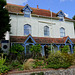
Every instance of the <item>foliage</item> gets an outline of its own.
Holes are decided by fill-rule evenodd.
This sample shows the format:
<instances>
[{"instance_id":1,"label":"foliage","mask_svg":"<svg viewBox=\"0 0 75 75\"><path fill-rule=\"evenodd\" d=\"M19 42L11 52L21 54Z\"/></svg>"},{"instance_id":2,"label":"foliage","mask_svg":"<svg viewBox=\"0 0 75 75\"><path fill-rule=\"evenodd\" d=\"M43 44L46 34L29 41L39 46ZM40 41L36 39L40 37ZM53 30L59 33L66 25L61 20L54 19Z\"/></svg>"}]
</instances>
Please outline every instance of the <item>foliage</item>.
<instances>
[{"instance_id":1,"label":"foliage","mask_svg":"<svg viewBox=\"0 0 75 75\"><path fill-rule=\"evenodd\" d=\"M5 54L2 54L1 58L0 56L0 75L2 73L6 73L9 69L5 64L6 60L6 56L4 59L3 56Z\"/></svg>"},{"instance_id":2,"label":"foliage","mask_svg":"<svg viewBox=\"0 0 75 75\"><path fill-rule=\"evenodd\" d=\"M30 59L27 60L27 61L23 63L23 67L25 70L29 70L33 68L34 60Z\"/></svg>"},{"instance_id":3,"label":"foliage","mask_svg":"<svg viewBox=\"0 0 75 75\"><path fill-rule=\"evenodd\" d=\"M62 53L66 53L70 52L69 46L67 45L65 45L62 49L61 47L61 51Z\"/></svg>"},{"instance_id":4,"label":"foliage","mask_svg":"<svg viewBox=\"0 0 75 75\"><path fill-rule=\"evenodd\" d=\"M21 64L23 64L24 60L26 59L24 51L23 51L20 56L18 54L17 59L20 63Z\"/></svg>"},{"instance_id":5,"label":"foliage","mask_svg":"<svg viewBox=\"0 0 75 75\"><path fill-rule=\"evenodd\" d=\"M6 59L6 56L4 60L3 55L3 53L1 58L0 56L0 65L3 65L5 63Z\"/></svg>"},{"instance_id":6,"label":"foliage","mask_svg":"<svg viewBox=\"0 0 75 75\"><path fill-rule=\"evenodd\" d=\"M3 73L4 73L8 72L9 68L5 65L0 65L0 74Z\"/></svg>"},{"instance_id":7,"label":"foliage","mask_svg":"<svg viewBox=\"0 0 75 75\"><path fill-rule=\"evenodd\" d=\"M2 39L2 37L3 37L5 32L7 31L11 31L10 30L11 25L9 24L10 20L9 17L10 19L8 11L3 7L6 5L6 0L0 0L0 39Z\"/></svg>"},{"instance_id":8,"label":"foliage","mask_svg":"<svg viewBox=\"0 0 75 75\"><path fill-rule=\"evenodd\" d=\"M33 58L35 58L39 56L41 49L41 45L39 44L37 45L33 45L30 50L33 55Z\"/></svg>"},{"instance_id":9,"label":"foliage","mask_svg":"<svg viewBox=\"0 0 75 75\"><path fill-rule=\"evenodd\" d=\"M46 61L47 63L46 68L62 68L60 67L66 68L70 66L72 62L72 56L71 55L66 53L62 53L59 51L55 52L57 53L51 53Z\"/></svg>"},{"instance_id":10,"label":"foliage","mask_svg":"<svg viewBox=\"0 0 75 75\"><path fill-rule=\"evenodd\" d=\"M75 20L75 14L72 19ZM75 28L75 21L74 23L74 30Z\"/></svg>"},{"instance_id":11,"label":"foliage","mask_svg":"<svg viewBox=\"0 0 75 75\"><path fill-rule=\"evenodd\" d=\"M73 60L72 65L75 65L75 53L73 53L72 56Z\"/></svg>"},{"instance_id":12,"label":"foliage","mask_svg":"<svg viewBox=\"0 0 75 75\"><path fill-rule=\"evenodd\" d=\"M44 68L46 64L45 65L44 60L40 60L36 59L33 65L33 68Z\"/></svg>"},{"instance_id":13,"label":"foliage","mask_svg":"<svg viewBox=\"0 0 75 75\"><path fill-rule=\"evenodd\" d=\"M16 59L17 57L18 55L19 57L22 53L23 51L24 53L24 47L21 45L19 44L15 44L11 47L10 51L11 55L10 53L11 59Z\"/></svg>"},{"instance_id":14,"label":"foliage","mask_svg":"<svg viewBox=\"0 0 75 75\"><path fill-rule=\"evenodd\" d=\"M11 66L16 67L21 64L19 62L18 60L12 60L11 65Z\"/></svg>"}]
</instances>

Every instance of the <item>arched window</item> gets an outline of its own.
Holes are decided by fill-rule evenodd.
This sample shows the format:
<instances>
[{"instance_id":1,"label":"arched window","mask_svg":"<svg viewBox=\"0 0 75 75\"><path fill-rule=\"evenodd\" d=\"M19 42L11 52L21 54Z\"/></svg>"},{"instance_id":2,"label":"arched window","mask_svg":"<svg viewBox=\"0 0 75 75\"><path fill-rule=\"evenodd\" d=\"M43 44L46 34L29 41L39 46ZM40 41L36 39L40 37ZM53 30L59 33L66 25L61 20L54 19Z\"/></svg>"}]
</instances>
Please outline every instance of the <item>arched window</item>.
<instances>
[{"instance_id":1,"label":"arched window","mask_svg":"<svg viewBox=\"0 0 75 75\"><path fill-rule=\"evenodd\" d=\"M49 27L48 26L44 26L44 36L49 36Z\"/></svg>"},{"instance_id":2,"label":"arched window","mask_svg":"<svg viewBox=\"0 0 75 75\"><path fill-rule=\"evenodd\" d=\"M62 26L60 29L60 37L65 37L65 30Z\"/></svg>"},{"instance_id":3,"label":"arched window","mask_svg":"<svg viewBox=\"0 0 75 75\"><path fill-rule=\"evenodd\" d=\"M25 24L27 25L24 25L24 35L28 35L31 34L31 26L29 24Z\"/></svg>"}]
</instances>

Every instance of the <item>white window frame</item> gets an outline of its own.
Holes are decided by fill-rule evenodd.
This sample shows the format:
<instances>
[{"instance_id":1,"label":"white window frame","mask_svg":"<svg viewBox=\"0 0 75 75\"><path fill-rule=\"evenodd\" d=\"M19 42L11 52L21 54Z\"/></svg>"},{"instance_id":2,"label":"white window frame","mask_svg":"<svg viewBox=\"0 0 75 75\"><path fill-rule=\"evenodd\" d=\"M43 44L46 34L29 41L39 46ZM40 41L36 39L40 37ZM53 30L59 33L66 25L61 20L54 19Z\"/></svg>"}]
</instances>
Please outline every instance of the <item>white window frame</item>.
<instances>
[{"instance_id":1,"label":"white window frame","mask_svg":"<svg viewBox=\"0 0 75 75\"><path fill-rule=\"evenodd\" d=\"M44 36L49 36L49 27L48 26L44 26ZM45 30L45 28L46 28L46 29Z\"/></svg>"},{"instance_id":2,"label":"white window frame","mask_svg":"<svg viewBox=\"0 0 75 75\"><path fill-rule=\"evenodd\" d=\"M65 37L65 28L61 27L60 30L60 37Z\"/></svg>"}]
</instances>

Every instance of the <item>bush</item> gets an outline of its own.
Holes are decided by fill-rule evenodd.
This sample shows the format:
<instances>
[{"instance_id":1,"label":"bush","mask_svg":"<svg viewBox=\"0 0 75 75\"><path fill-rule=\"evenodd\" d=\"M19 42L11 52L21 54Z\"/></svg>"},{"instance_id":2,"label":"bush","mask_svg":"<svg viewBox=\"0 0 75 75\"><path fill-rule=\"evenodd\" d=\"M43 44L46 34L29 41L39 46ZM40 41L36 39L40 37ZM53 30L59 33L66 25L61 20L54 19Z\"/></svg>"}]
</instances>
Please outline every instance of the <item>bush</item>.
<instances>
[{"instance_id":1,"label":"bush","mask_svg":"<svg viewBox=\"0 0 75 75\"><path fill-rule=\"evenodd\" d=\"M10 55L11 59L15 60L15 58L16 60L18 55L20 57L22 53L23 51L24 53L24 47L22 45L18 44L15 44L11 47L10 52L11 54Z\"/></svg>"},{"instance_id":2,"label":"bush","mask_svg":"<svg viewBox=\"0 0 75 75\"><path fill-rule=\"evenodd\" d=\"M73 53L72 56L73 60L72 65L75 65L75 53Z\"/></svg>"},{"instance_id":3,"label":"bush","mask_svg":"<svg viewBox=\"0 0 75 75\"><path fill-rule=\"evenodd\" d=\"M55 52L57 53L51 53L46 61L47 63L46 68L65 68L69 67L72 63L72 56L71 55L66 53L62 53L59 51Z\"/></svg>"},{"instance_id":4,"label":"bush","mask_svg":"<svg viewBox=\"0 0 75 75\"><path fill-rule=\"evenodd\" d=\"M46 64L45 65L44 60L40 60L36 59L33 65L33 68L44 68Z\"/></svg>"},{"instance_id":5,"label":"bush","mask_svg":"<svg viewBox=\"0 0 75 75\"><path fill-rule=\"evenodd\" d=\"M33 45L30 50L33 55L33 58L38 58L40 54L41 49L41 45L40 44L38 45Z\"/></svg>"},{"instance_id":6,"label":"bush","mask_svg":"<svg viewBox=\"0 0 75 75\"><path fill-rule=\"evenodd\" d=\"M12 60L11 65L12 67L16 67L21 64L19 62L18 60Z\"/></svg>"},{"instance_id":7,"label":"bush","mask_svg":"<svg viewBox=\"0 0 75 75\"><path fill-rule=\"evenodd\" d=\"M29 70L33 68L34 60L32 59L28 59L27 61L23 63L23 67L25 70Z\"/></svg>"},{"instance_id":8,"label":"bush","mask_svg":"<svg viewBox=\"0 0 75 75\"><path fill-rule=\"evenodd\" d=\"M70 52L69 46L67 45L65 45L62 49L61 47L61 51L62 53L66 53Z\"/></svg>"},{"instance_id":9,"label":"bush","mask_svg":"<svg viewBox=\"0 0 75 75\"><path fill-rule=\"evenodd\" d=\"M2 53L2 56L0 58L0 65L3 65L5 62L6 60L6 56L4 60L3 55Z\"/></svg>"},{"instance_id":10,"label":"bush","mask_svg":"<svg viewBox=\"0 0 75 75\"><path fill-rule=\"evenodd\" d=\"M3 73L4 73L8 72L9 68L5 65L1 65L0 68L0 74Z\"/></svg>"}]
</instances>

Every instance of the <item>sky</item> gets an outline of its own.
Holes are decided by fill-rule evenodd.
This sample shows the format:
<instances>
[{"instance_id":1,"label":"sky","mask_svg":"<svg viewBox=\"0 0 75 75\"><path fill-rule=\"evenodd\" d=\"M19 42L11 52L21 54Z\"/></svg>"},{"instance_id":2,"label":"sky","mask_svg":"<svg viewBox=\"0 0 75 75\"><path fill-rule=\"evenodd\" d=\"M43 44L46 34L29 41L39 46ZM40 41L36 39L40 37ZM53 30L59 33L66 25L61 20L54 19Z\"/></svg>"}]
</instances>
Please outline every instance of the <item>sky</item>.
<instances>
[{"instance_id":1,"label":"sky","mask_svg":"<svg viewBox=\"0 0 75 75\"><path fill-rule=\"evenodd\" d=\"M51 11L55 13L57 13L61 10L65 13L66 17L72 18L75 14L75 0L6 0L8 4L9 3L19 5L25 6L27 4L31 7L37 8L37 4L38 5L40 9L46 9Z\"/></svg>"}]
</instances>

